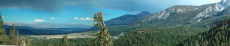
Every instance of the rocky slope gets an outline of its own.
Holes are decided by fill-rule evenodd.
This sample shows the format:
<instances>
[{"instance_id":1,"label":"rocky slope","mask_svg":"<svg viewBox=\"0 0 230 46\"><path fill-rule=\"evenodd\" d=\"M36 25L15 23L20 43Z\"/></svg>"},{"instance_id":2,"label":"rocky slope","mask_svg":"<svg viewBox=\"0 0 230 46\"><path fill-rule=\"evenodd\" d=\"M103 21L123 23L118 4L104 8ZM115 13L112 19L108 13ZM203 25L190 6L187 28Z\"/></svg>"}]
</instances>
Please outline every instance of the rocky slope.
<instances>
[{"instance_id":1,"label":"rocky slope","mask_svg":"<svg viewBox=\"0 0 230 46\"><path fill-rule=\"evenodd\" d=\"M226 16L230 15L230 14L227 13L228 7L229 9L230 1L228 0L222 0L221 2L217 3L208 4L199 6L185 5L179 5L173 6L167 9L162 11L148 16L140 20L134 24L133 25L133 26L138 27L161 27L178 26L191 26L204 27L208 27L212 24L218 20L219 20L226 17Z\"/></svg>"}]
</instances>

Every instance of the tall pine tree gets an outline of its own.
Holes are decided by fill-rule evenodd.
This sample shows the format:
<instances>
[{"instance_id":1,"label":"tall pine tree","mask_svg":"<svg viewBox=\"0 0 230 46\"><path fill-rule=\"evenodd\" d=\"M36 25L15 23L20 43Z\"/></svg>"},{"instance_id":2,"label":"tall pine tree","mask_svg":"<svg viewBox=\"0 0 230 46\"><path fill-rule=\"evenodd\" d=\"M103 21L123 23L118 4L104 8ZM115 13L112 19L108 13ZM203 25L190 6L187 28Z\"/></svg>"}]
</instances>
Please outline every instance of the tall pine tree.
<instances>
[{"instance_id":1,"label":"tall pine tree","mask_svg":"<svg viewBox=\"0 0 230 46\"><path fill-rule=\"evenodd\" d=\"M5 34L5 29L3 25L3 22L1 12L0 13L0 45L6 45L7 43L7 38Z\"/></svg>"},{"instance_id":2,"label":"tall pine tree","mask_svg":"<svg viewBox=\"0 0 230 46\"><path fill-rule=\"evenodd\" d=\"M63 35L62 41L62 45L60 46L68 46L68 38L66 34L64 37Z\"/></svg>"},{"instance_id":3,"label":"tall pine tree","mask_svg":"<svg viewBox=\"0 0 230 46\"><path fill-rule=\"evenodd\" d=\"M95 22L94 26L96 27L100 27L101 29L101 31L100 32L96 34L96 38L94 39L93 40L93 44L91 45L98 46L112 46L113 42L112 44L112 39L110 37L110 33L109 35L108 30L105 23L104 24L103 13L101 12L97 12L99 13L95 13L94 18L94 22Z\"/></svg>"},{"instance_id":4,"label":"tall pine tree","mask_svg":"<svg viewBox=\"0 0 230 46\"><path fill-rule=\"evenodd\" d=\"M17 41L15 40L17 39L15 35L16 31L16 29L13 24L10 30L9 34L10 38L9 36L10 40L11 44L10 42L11 45L16 45Z\"/></svg>"},{"instance_id":5,"label":"tall pine tree","mask_svg":"<svg viewBox=\"0 0 230 46\"><path fill-rule=\"evenodd\" d=\"M1 12L0 13L0 28L1 28L5 27L3 26L3 22Z\"/></svg>"}]
</instances>

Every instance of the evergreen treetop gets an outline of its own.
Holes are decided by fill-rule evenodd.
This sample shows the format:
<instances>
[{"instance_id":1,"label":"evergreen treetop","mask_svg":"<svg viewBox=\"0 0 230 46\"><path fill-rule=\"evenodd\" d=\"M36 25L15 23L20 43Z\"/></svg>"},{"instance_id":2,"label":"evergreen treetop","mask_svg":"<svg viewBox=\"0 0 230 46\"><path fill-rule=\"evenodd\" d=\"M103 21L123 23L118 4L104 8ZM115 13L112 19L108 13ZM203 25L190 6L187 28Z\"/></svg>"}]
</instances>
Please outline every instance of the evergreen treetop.
<instances>
[{"instance_id":1,"label":"evergreen treetop","mask_svg":"<svg viewBox=\"0 0 230 46\"><path fill-rule=\"evenodd\" d=\"M104 24L103 13L101 12L97 12L99 13L95 13L94 18L94 23L95 21L94 26L96 27L100 27L101 29L101 31L100 32L96 34L96 38L94 39L93 40L93 45L96 46L112 46L113 42L112 44L112 39L110 37L110 33L109 35L108 30L105 23Z\"/></svg>"}]
</instances>

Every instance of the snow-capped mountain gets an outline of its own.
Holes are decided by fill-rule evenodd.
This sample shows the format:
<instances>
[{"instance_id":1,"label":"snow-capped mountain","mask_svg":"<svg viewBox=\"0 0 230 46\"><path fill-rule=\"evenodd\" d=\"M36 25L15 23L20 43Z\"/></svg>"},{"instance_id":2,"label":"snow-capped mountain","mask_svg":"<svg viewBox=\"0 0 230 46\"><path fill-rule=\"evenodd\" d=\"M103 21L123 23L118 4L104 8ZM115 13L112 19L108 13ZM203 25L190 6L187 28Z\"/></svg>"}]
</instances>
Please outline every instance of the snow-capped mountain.
<instances>
[{"instance_id":1,"label":"snow-capped mountain","mask_svg":"<svg viewBox=\"0 0 230 46\"><path fill-rule=\"evenodd\" d=\"M228 15L228 11L230 4L230 0L222 0L221 2L209 4L202 5L198 6L188 5L176 5L171 7L167 9L154 14L148 16L138 21L134 24L132 25L134 26L138 26L136 27L142 26L144 26L149 27L147 26L154 27L159 27L176 26L182 25L185 26L200 26L209 27L206 25L209 25L218 20L226 18L226 16L230 15L229 13Z\"/></svg>"},{"instance_id":2,"label":"snow-capped mountain","mask_svg":"<svg viewBox=\"0 0 230 46\"><path fill-rule=\"evenodd\" d=\"M195 18L207 17L213 15L214 15L222 11L228 7L229 7L230 3L230 1L228 0L222 0L221 2L217 3L213 4L215 5L208 6L208 8L207 8L198 14L197 14Z\"/></svg>"}]
</instances>

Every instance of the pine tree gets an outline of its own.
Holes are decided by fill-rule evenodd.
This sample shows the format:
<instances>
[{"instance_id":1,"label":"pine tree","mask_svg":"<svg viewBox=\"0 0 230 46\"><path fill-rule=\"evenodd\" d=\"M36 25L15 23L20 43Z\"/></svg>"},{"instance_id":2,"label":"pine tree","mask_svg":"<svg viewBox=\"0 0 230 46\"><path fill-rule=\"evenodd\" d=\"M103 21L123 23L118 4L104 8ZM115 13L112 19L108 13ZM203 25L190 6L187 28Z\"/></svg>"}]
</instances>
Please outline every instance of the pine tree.
<instances>
[{"instance_id":1,"label":"pine tree","mask_svg":"<svg viewBox=\"0 0 230 46\"><path fill-rule=\"evenodd\" d=\"M0 28L1 28L5 27L3 26L3 22L1 12L0 13Z\"/></svg>"},{"instance_id":2,"label":"pine tree","mask_svg":"<svg viewBox=\"0 0 230 46\"><path fill-rule=\"evenodd\" d=\"M9 36L11 37L9 37L12 45L16 45L16 41L17 43L16 39L17 39L15 35L16 31L16 28L14 26L13 24L9 33Z\"/></svg>"},{"instance_id":3,"label":"pine tree","mask_svg":"<svg viewBox=\"0 0 230 46\"><path fill-rule=\"evenodd\" d=\"M51 43L49 43L48 46L53 46L53 44Z\"/></svg>"},{"instance_id":4,"label":"pine tree","mask_svg":"<svg viewBox=\"0 0 230 46\"><path fill-rule=\"evenodd\" d=\"M31 42L30 44L31 39L25 38L25 42L26 46L31 46Z\"/></svg>"},{"instance_id":5,"label":"pine tree","mask_svg":"<svg viewBox=\"0 0 230 46\"><path fill-rule=\"evenodd\" d=\"M1 11L0 13L0 35L5 34L5 29L3 27L3 22L1 14Z\"/></svg>"},{"instance_id":6,"label":"pine tree","mask_svg":"<svg viewBox=\"0 0 230 46\"><path fill-rule=\"evenodd\" d=\"M3 22L1 14L1 11L0 14L0 45L6 45L7 44L6 41L7 43L7 38L5 34L5 28L3 26Z\"/></svg>"},{"instance_id":7,"label":"pine tree","mask_svg":"<svg viewBox=\"0 0 230 46\"><path fill-rule=\"evenodd\" d=\"M62 42L62 46L68 46L68 38L66 34L64 37L63 35Z\"/></svg>"},{"instance_id":8,"label":"pine tree","mask_svg":"<svg viewBox=\"0 0 230 46\"><path fill-rule=\"evenodd\" d=\"M100 32L96 34L96 38L94 39L93 40L93 44L91 45L98 46L112 46L113 42L112 44L112 39L110 37L110 33L109 35L108 30L105 23L104 24L103 13L101 12L97 12L99 13L95 13L94 18L94 22L95 22L94 26L96 27L100 27L101 29L101 31Z\"/></svg>"}]
</instances>

